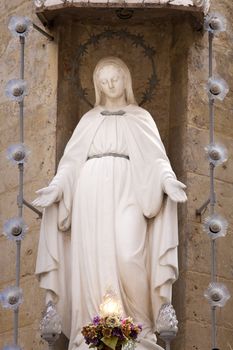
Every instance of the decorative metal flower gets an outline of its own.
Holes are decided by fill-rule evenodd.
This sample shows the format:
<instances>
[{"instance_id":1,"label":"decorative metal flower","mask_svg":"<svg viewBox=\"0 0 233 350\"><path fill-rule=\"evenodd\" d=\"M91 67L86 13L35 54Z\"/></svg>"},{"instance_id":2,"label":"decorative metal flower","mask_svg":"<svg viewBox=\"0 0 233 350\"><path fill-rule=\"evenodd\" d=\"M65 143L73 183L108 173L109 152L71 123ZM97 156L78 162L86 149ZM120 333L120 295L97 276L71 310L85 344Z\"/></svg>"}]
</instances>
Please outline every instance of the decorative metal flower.
<instances>
[{"instance_id":1,"label":"decorative metal flower","mask_svg":"<svg viewBox=\"0 0 233 350\"><path fill-rule=\"evenodd\" d=\"M187 6L194 5L193 2L193 0L169 0L168 3L172 5L176 5L180 6L178 5Z\"/></svg>"},{"instance_id":2,"label":"decorative metal flower","mask_svg":"<svg viewBox=\"0 0 233 350\"><path fill-rule=\"evenodd\" d=\"M215 166L221 165L222 164L227 161L228 157L228 153L226 148L222 145L214 143L215 144L210 144L204 148L208 156L209 162Z\"/></svg>"},{"instance_id":3,"label":"decorative metal flower","mask_svg":"<svg viewBox=\"0 0 233 350\"><path fill-rule=\"evenodd\" d=\"M34 3L36 7L41 7L45 4L46 0L34 0Z\"/></svg>"},{"instance_id":4,"label":"decorative metal flower","mask_svg":"<svg viewBox=\"0 0 233 350\"><path fill-rule=\"evenodd\" d=\"M124 39L130 35L129 31L126 29L120 29L120 30L116 32L117 37L121 38L119 39Z\"/></svg>"},{"instance_id":5,"label":"decorative metal flower","mask_svg":"<svg viewBox=\"0 0 233 350\"><path fill-rule=\"evenodd\" d=\"M18 308L21 303L22 305L23 300L23 296L22 289L18 287L14 286L10 286L12 287L8 287L1 292L1 298L0 298L2 306L5 308L12 309L14 310Z\"/></svg>"},{"instance_id":6,"label":"decorative metal flower","mask_svg":"<svg viewBox=\"0 0 233 350\"><path fill-rule=\"evenodd\" d=\"M10 241L11 240L18 241L23 239L28 229L28 227L25 223L23 219L20 217L15 217L6 221L3 228L4 233Z\"/></svg>"},{"instance_id":7,"label":"decorative metal flower","mask_svg":"<svg viewBox=\"0 0 233 350\"><path fill-rule=\"evenodd\" d=\"M114 31L110 28L105 28L104 32L105 38L109 39L113 38L114 34Z\"/></svg>"},{"instance_id":8,"label":"decorative metal flower","mask_svg":"<svg viewBox=\"0 0 233 350\"><path fill-rule=\"evenodd\" d=\"M173 304L164 304L160 309L159 314L157 320L157 330L159 334L165 332L170 332L177 333L178 329L177 324L178 326L178 322L177 320L175 311L172 305Z\"/></svg>"},{"instance_id":9,"label":"decorative metal flower","mask_svg":"<svg viewBox=\"0 0 233 350\"><path fill-rule=\"evenodd\" d=\"M137 48L139 45L144 45L145 41L145 40L142 34L138 34L134 36L133 41L133 46L134 44Z\"/></svg>"},{"instance_id":10,"label":"decorative metal flower","mask_svg":"<svg viewBox=\"0 0 233 350\"><path fill-rule=\"evenodd\" d=\"M26 94L27 94L27 85L25 80L19 79L11 79L7 84L5 90L6 96L10 99L19 102L21 102Z\"/></svg>"},{"instance_id":11,"label":"decorative metal flower","mask_svg":"<svg viewBox=\"0 0 233 350\"><path fill-rule=\"evenodd\" d=\"M99 44L99 39L97 35L92 34L90 37L89 42L94 45L95 45Z\"/></svg>"},{"instance_id":12,"label":"decorative metal flower","mask_svg":"<svg viewBox=\"0 0 233 350\"><path fill-rule=\"evenodd\" d=\"M216 239L220 237L224 237L225 236L227 232L228 224L227 220L221 216L217 214L213 214L212 216L208 217L204 220L204 230L212 240Z\"/></svg>"},{"instance_id":13,"label":"decorative metal flower","mask_svg":"<svg viewBox=\"0 0 233 350\"><path fill-rule=\"evenodd\" d=\"M28 17L18 16L14 16L12 17L11 17L8 25L8 29L11 31L12 35L18 37L20 36L24 37L28 34L32 27L32 23L30 19Z\"/></svg>"},{"instance_id":14,"label":"decorative metal flower","mask_svg":"<svg viewBox=\"0 0 233 350\"><path fill-rule=\"evenodd\" d=\"M22 143L18 143L20 144L13 144L8 147L7 152L7 158L11 161L16 164L20 164L24 163L27 159L29 152L29 151L26 146Z\"/></svg>"},{"instance_id":15,"label":"decorative metal flower","mask_svg":"<svg viewBox=\"0 0 233 350\"><path fill-rule=\"evenodd\" d=\"M60 333L61 335L61 319L57 312L56 308L53 302L49 301L42 315L43 318L41 319L40 324L40 329L41 335L46 341L50 335L54 337L56 334L56 340L58 337Z\"/></svg>"},{"instance_id":16,"label":"decorative metal flower","mask_svg":"<svg viewBox=\"0 0 233 350\"><path fill-rule=\"evenodd\" d=\"M2 350L22 350L22 348L18 347L20 346L14 345L5 345Z\"/></svg>"},{"instance_id":17,"label":"decorative metal flower","mask_svg":"<svg viewBox=\"0 0 233 350\"><path fill-rule=\"evenodd\" d=\"M212 307L223 307L229 299L231 296L227 288L224 284L215 282L211 282L213 283L210 283L207 289L205 290L204 295Z\"/></svg>"},{"instance_id":18,"label":"decorative metal flower","mask_svg":"<svg viewBox=\"0 0 233 350\"><path fill-rule=\"evenodd\" d=\"M213 33L215 35L221 32L222 32L226 31L227 23L226 19L221 14L217 13L209 13L206 17L204 23L204 29L209 32Z\"/></svg>"},{"instance_id":19,"label":"decorative metal flower","mask_svg":"<svg viewBox=\"0 0 233 350\"><path fill-rule=\"evenodd\" d=\"M223 101L229 91L229 89L228 85L225 80L224 80L219 77L212 77L208 79L207 90L211 99L215 100L216 99Z\"/></svg>"}]
</instances>

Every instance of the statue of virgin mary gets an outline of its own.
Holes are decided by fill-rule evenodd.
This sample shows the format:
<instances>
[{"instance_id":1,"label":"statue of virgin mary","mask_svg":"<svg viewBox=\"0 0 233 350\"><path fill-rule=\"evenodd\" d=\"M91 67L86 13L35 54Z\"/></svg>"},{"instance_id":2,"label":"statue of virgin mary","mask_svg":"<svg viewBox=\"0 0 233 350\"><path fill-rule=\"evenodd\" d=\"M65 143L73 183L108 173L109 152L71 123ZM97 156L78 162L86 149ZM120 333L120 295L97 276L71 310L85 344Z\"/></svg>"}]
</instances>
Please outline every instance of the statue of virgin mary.
<instances>
[{"instance_id":1,"label":"statue of virgin mary","mask_svg":"<svg viewBox=\"0 0 233 350\"><path fill-rule=\"evenodd\" d=\"M95 107L82 117L66 147L55 176L49 186L38 191L38 197L32 204L45 208L42 220L36 270L42 288L47 290L47 299L52 298L56 301L58 310L62 318L63 333L69 338L69 350L84 350L88 348L81 333L82 327L90 322L99 312L99 308L109 284L117 294L122 306L124 316L130 316L143 326L140 342L137 346L138 350L155 350L162 349L155 343L156 320L162 304L171 302L171 288L178 275L177 256L178 235L177 224L177 203L186 201L185 185L178 181L172 169L155 123L150 114L136 103L133 92L130 71L123 61L113 56L100 60L95 69L93 76L96 99Z\"/></svg>"}]
</instances>

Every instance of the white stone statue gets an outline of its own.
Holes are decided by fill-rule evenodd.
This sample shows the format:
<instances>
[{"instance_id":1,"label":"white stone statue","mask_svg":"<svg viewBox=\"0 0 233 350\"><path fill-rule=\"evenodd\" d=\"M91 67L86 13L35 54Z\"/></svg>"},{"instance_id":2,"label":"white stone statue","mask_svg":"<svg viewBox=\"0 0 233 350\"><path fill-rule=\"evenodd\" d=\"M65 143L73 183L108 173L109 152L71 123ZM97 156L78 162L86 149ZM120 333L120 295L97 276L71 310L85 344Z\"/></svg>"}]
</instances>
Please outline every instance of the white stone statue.
<instances>
[{"instance_id":1,"label":"white stone statue","mask_svg":"<svg viewBox=\"0 0 233 350\"><path fill-rule=\"evenodd\" d=\"M134 321L142 323L143 330L137 350L161 349L156 343L155 331L158 312L162 304L171 302L171 288L178 275L177 256L178 235L177 230L177 202L186 202L185 185L177 180L169 161L155 123L150 114L144 109L138 106L134 97L129 69L119 58L109 57L101 60L97 65L93 75L96 98L95 107L83 116L67 145L56 174L49 186L37 191L38 197L32 204L45 207L41 228L36 273L39 278L41 287L47 290L47 301L52 298L56 301L58 310L62 318L64 334L70 339L69 350L83 350L88 348L81 334L82 327L90 322L99 312L99 307L109 284L115 290L122 304L124 315L133 317Z\"/></svg>"}]
</instances>

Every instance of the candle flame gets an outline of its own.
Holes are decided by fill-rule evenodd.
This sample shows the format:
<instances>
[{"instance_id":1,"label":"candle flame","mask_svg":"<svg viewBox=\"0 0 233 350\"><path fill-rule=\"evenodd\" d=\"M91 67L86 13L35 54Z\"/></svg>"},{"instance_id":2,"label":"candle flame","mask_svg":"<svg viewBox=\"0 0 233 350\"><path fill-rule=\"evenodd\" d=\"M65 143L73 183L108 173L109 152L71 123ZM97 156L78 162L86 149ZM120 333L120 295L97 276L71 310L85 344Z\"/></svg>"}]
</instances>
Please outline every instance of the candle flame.
<instances>
[{"instance_id":1,"label":"candle flame","mask_svg":"<svg viewBox=\"0 0 233 350\"><path fill-rule=\"evenodd\" d=\"M103 317L107 317L112 315L121 316L122 316L122 308L121 303L116 293L110 288L106 291L106 292L103 298L103 301L100 306L100 316Z\"/></svg>"}]
</instances>

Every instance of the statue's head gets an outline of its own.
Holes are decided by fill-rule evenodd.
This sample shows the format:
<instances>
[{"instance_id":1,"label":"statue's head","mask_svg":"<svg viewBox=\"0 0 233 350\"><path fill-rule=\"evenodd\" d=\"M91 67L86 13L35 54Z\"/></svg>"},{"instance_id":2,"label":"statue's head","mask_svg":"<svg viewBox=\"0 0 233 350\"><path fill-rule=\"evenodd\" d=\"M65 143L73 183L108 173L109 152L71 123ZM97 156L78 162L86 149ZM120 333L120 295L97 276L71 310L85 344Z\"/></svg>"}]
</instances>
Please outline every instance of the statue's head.
<instances>
[{"instance_id":1,"label":"statue's head","mask_svg":"<svg viewBox=\"0 0 233 350\"><path fill-rule=\"evenodd\" d=\"M105 105L105 96L116 98L120 97L124 94L126 104L137 104L134 97L132 86L132 81L130 72L128 68L124 62L120 59L116 57L108 57L100 60L97 64L94 71L93 75L93 79L95 91L96 99L95 106L101 105Z\"/></svg>"}]
</instances>

